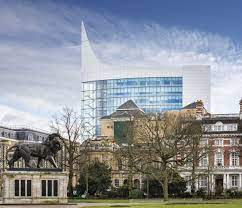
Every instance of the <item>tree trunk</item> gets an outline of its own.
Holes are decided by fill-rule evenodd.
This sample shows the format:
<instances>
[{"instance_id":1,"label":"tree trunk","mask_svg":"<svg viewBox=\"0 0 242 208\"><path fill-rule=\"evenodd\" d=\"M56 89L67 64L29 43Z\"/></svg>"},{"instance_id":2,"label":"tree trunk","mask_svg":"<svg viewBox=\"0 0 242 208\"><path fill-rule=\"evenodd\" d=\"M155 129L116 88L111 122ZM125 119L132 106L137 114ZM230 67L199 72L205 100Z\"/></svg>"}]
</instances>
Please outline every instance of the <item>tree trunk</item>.
<instances>
[{"instance_id":1,"label":"tree trunk","mask_svg":"<svg viewBox=\"0 0 242 208\"><path fill-rule=\"evenodd\" d=\"M193 151L194 151L193 159L192 164L191 182L191 192L192 196L195 196L196 188L196 177L197 169L199 162L199 156L196 154L198 154L196 150L199 148L196 146Z\"/></svg>"},{"instance_id":2,"label":"tree trunk","mask_svg":"<svg viewBox=\"0 0 242 208\"><path fill-rule=\"evenodd\" d=\"M132 171L131 167L129 167L128 176L128 184L129 198L131 198L131 194L133 182L132 180L133 176L132 175Z\"/></svg>"},{"instance_id":3,"label":"tree trunk","mask_svg":"<svg viewBox=\"0 0 242 208\"><path fill-rule=\"evenodd\" d=\"M70 165L69 174L68 188L69 192L69 197L73 197L73 183L72 185L73 177L73 169Z\"/></svg>"},{"instance_id":4,"label":"tree trunk","mask_svg":"<svg viewBox=\"0 0 242 208\"><path fill-rule=\"evenodd\" d=\"M163 175L164 173L163 178L163 187L164 201L168 201L168 176L167 171L164 171Z\"/></svg>"},{"instance_id":5,"label":"tree trunk","mask_svg":"<svg viewBox=\"0 0 242 208\"><path fill-rule=\"evenodd\" d=\"M193 197L194 195L196 190L194 189L196 189L195 182L196 184L195 174L194 170L192 170L191 179L191 193Z\"/></svg>"}]
</instances>

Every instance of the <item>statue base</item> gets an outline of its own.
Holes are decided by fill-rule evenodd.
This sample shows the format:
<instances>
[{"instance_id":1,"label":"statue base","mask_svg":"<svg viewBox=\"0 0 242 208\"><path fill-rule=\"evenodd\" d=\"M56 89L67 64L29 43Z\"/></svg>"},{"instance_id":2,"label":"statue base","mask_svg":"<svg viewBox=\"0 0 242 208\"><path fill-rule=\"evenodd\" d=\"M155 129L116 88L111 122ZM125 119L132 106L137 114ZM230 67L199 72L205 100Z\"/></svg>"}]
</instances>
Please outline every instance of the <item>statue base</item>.
<instances>
[{"instance_id":1,"label":"statue base","mask_svg":"<svg viewBox=\"0 0 242 208\"><path fill-rule=\"evenodd\" d=\"M64 204L68 203L67 193L68 177L68 173L58 170L50 169L42 170L44 169L35 170L31 170L31 168L26 169L10 169L4 172L3 173L3 204L49 204L47 203L54 204Z\"/></svg>"}]
</instances>

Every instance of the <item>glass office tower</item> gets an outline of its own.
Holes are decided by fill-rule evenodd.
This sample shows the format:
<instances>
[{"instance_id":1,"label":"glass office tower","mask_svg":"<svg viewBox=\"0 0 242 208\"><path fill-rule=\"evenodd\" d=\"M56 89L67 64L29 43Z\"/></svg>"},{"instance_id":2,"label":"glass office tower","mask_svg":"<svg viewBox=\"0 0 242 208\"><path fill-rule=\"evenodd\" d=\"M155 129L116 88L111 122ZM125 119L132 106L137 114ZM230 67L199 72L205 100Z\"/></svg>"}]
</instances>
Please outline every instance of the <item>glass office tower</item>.
<instances>
[{"instance_id":1,"label":"glass office tower","mask_svg":"<svg viewBox=\"0 0 242 208\"><path fill-rule=\"evenodd\" d=\"M82 45L81 49L82 57L82 72L81 76L82 82L81 90L82 98L81 104L83 122L85 123L85 131L87 135L93 137L96 135L100 135L100 130L99 119L114 112L119 106L128 100L132 99L136 104L146 112L160 112L168 110L172 110L181 109L183 106L188 104L197 100L203 100L205 106L209 111L210 105L210 66L189 66L175 67L145 68L134 68L105 65L97 59L90 45L83 23L82 24Z\"/></svg>"},{"instance_id":2,"label":"glass office tower","mask_svg":"<svg viewBox=\"0 0 242 208\"><path fill-rule=\"evenodd\" d=\"M94 117L92 125L97 126L95 134L100 135L99 118L110 114L115 111L117 107L118 107L126 101L131 99L141 108L146 112L160 112L166 110L171 110L180 109L182 106L182 77L147 77L143 78L135 78L119 79L101 80L83 83L83 101L82 99L83 105L82 114L86 121L90 120L90 117Z\"/></svg>"}]
</instances>

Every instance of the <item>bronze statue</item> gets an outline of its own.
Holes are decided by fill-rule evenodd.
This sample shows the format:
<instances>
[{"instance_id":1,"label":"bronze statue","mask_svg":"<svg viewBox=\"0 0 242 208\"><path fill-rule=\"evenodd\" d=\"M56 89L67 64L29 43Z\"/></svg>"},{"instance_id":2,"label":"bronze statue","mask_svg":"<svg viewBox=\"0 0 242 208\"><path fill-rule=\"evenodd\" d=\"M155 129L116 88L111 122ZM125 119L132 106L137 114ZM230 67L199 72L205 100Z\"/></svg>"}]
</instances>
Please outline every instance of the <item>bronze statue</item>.
<instances>
[{"instance_id":1,"label":"bronze statue","mask_svg":"<svg viewBox=\"0 0 242 208\"><path fill-rule=\"evenodd\" d=\"M31 168L30 161L31 157L35 157L38 158L37 168L40 168L40 164L42 160L44 160L48 161L56 168L58 168L57 163L56 163L54 158L58 151L60 151L62 147L60 141L62 138L59 134L53 133L48 136L48 137L44 142L40 143L27 143L17 144L11 147L8 151L8 152L12 150L13 149L15 149L12 157L8 162L9 167L12 168L14 167L14 163L20 159L22 157L25 162L25 167L27 167Z\"/></svg>"}]
</instances>

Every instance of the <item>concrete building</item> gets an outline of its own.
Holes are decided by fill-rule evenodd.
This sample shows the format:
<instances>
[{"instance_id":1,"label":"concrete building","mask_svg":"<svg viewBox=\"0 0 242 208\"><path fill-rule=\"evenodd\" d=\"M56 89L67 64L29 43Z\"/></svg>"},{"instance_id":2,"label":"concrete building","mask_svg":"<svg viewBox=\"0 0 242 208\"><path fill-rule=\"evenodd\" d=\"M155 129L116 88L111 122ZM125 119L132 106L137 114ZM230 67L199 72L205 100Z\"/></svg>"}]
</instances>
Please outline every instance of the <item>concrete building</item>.
<instances>
[{"instance_id":1,"label":"concrete building","mask_svg":"<svg viewBox=\"0 0 242 208\"><path fill-rule=\"evenodd\" d=\"M35 129L23 126L1 126L0 124L0 137L22 141L35 142L41 142L45 140L48 137L49 133L42 130Z\"/></svg>"},{"instance_id":2,"label":"concrete building","mask_svg":"<svg viewBox=\"0 0 242 208\"><path fill-rule=\"evenodd\" d=\"M190 103L200 99L204 102L206 108L210 111L210 66L204 65L188 65L173 67L164 66L155 68L149 67L133 67L110 65L102 63L97 59L92 49L83 23L82 22L81 31L81 92L82 96L81 101L82 116L86 126L85 133L90 137L101 134L101 128L99 119L104 116L108 115L115 111L117 107L126 101L131 99L145 112L157 112L180 109Z\"/></svg>"}]
</instances>

